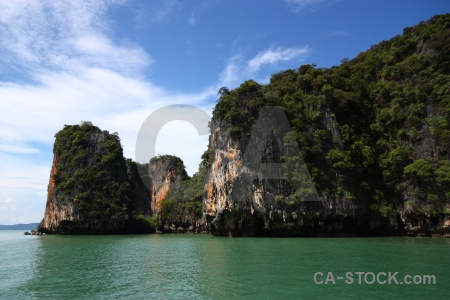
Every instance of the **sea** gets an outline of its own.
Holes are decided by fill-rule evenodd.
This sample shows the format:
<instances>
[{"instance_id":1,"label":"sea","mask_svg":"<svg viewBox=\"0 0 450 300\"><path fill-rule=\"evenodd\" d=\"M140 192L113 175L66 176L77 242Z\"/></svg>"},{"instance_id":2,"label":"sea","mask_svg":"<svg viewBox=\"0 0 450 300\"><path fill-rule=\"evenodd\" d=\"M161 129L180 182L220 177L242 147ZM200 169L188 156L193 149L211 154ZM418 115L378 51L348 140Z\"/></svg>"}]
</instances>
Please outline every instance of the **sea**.
<instances>
[{"instance_id":1,"label":"sea","mask_svg":"<svg viewBox=\"0 0 450 300\"><path fill-rule=\"evenodd\" d=\"M450 239L398 237L378 238L237 238L219 237L203 234L172 234L81 236L60 235L26 236L23 230L0 231L0 299L240 299L450 299Z\"/></svg>"}]
</instances>

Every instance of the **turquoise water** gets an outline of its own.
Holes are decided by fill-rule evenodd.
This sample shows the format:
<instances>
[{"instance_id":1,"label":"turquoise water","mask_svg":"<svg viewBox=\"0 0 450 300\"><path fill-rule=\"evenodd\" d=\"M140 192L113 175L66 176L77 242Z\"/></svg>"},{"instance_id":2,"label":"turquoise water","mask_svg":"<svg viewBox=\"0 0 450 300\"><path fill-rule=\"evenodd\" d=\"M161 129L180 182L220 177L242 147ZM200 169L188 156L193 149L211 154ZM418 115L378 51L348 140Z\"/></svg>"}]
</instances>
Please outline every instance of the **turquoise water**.
<instances>
[{"instance_id":1,"label":"turquoise water","mask_svg":"<svg viewBox=\"0 0 450 300\"><path fill-rule=\"evenodd\" d=\"M22 231L0 231L0 299L252 299L361 299L365 298L406 299L450 299L450 239L410 238L295 238L290 239L272 238L221 238L208 235L146 235L110 236L24 236ZM436 275L435 285L377 284L358 283L358 274L353 274L354 284L346 284L342 279L320 284L314 283L314 274L321 271L325 275L316 279L325 281L328 272L333 272L334 277L343 276L348 272L398 272L397 280L402 281L404 275Z\"/></svg>"}]
</instances>

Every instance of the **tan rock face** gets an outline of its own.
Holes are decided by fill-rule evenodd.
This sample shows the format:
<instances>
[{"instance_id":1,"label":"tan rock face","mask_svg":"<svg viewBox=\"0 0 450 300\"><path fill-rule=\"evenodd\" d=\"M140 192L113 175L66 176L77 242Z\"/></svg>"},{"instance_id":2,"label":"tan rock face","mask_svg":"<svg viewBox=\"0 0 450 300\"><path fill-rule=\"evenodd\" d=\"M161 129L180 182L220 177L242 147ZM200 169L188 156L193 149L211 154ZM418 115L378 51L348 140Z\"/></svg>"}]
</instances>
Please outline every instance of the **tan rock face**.
<instances>
[{"instance_id":1,"label":"tan rock face","mask_svg":"<svg viewBox=\"0 0 450 300\"><path fill-rule=\"evenodd\" d=\"M177 177L174 173L169 171L164 179L161 184L159 181L152 181L152 183L151 187L152 187L150 195L151 195L151 209L155 212L160 211L161 207L160 208L161 202L161 201L165 199L170 188L174 185L178 183L179 181Z\"/></svg>"},{"instance_id":2,"label":"tan rock face","mask_svg":"<svg viewBox=\"0 0 450 300\"><path fill-rule=\"evenodd\" d=\"M222 129L219 122L211 122L211 128L210 143L209 147L214 149L211 167L207 177L206 184L204 202L204 210L209 216L214 216L225 209L229 209L238 206L243 203L250 203L253 197L250 185L243 189L238 187L237 181L243 179L238 177L243 173L242 154L238 144L229 137L226 130Z\"/></svg>"},{"instance_id":3,"label":"tan rock face","mask_svg":"<svg viewBox=\"0 0 450 300\"><path fill-rule=\"evenodd\" d=\"M55 176L58 171L57 165L58 167L59 159L57 153L55 152L51 170L50 173L50 178L48 188L48 192L46 208L42 225L47 229L54 232L59 225L61 221L68 220L70 221L73 220L73 204L69 201L60 201L57 196L55 189Z\"/></svg>"},{"instance_id":4,"label":"tan rock face","mask_svg":"<svg viewBox=\"0 0 450 300\"><path fill-rule=\"evenodd\" d=\"M254 218L255 212L260 214L261 218L270 210L270 203L274 196L263 198L264 192L270 189L264 189L262 183L262 174L248 169L243 162L243 152L238 141L230 137L222 122L218 121L212 121L210 125L211 132L209 144L209 148L213 149L210 167L205 186L205 193L203 203L203 211L209 221L223 217L223 228L219 230L226 230L219 233L214 231L219 225L213 225L211 229L215 233L222 235L227 234L226 231L236 231L244 230L247 225L251 227L250 231L257 230L251 225L246 224L247 221L254 222L250 220Z\"/></svg>"},{"instance_id":5,"label":"tan rock face","mask_svg":"<svg viewBox=\"0 0 450 300\"><path fill-rule=\"evenodd\" d=\"M233 199L233 189L235 186L235 182L237 178L242 171L242 165L240 161L240 150L237 148L231 148L226 150L220 149L215 150L213 161L206 186L206 197L204 203L206 212L209 214L216 214L218 211L235 206L238 199ZM250 200L251 194L239 194L240 201L241 200L245 199Z\"/></svg>"},{"instance_id":6,"label":"tan rock face","mask_svg":"<svg viewBox=\"0 0 450 300\"><path fill-rule=\"evenodd\" d=\"M444 227L450 227L450 219L446 219L445 221L444 219Z\"/></svg>"},{"instance_id":7,"label":"tan rock face","mask_svg":"<svg viewBox=\"0 0 450 300\"><path fill-rule=\"evenodd\" d=\"M161 208L161 202L166 198L167 194L172 187L176 187L181 184L182 179L183 181L184 174L179 174L181 169L177 169L177 165L178 161L174 163L173 158L166 158L162 157L159 159L157 159L150 163L149 171L150 181L151 182L150 189L150 201L151 209L152 213L158 213ZM180 160L180 161L182 165L182 161ZM184 168L181 170L184 171Z\"/></svg>"}]
</instances>

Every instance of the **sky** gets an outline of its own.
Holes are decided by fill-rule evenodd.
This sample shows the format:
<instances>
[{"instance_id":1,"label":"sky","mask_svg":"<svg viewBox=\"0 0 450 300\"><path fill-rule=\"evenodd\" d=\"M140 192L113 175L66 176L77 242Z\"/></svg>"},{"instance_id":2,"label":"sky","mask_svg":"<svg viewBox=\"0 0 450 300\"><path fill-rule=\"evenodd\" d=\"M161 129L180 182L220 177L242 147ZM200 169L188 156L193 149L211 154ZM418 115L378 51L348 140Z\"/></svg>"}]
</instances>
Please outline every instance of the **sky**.
<instances>
[{"instance_id":1,"label":"sky","mask_svg":"<svg viewBox=\"0 0 450 300\"><path fill-rule=\"evenodd\" d=\"M135 159L136 139L141 125L152 112L167 105L184 104L196 106L210 114L218 98L217 91L223 86L233 89L249 78L266 85L272 74L288 69L295 69L304 64L315 64L319 67L338 66L343 58L351 58L380 42L402 33L403 28L414 25L435 15L450 12L450 2L435 0L422 1L408 0L385 1L353 0L156 0L143 1L131 0L60 1L41 0L0 0L0 224L40 222L44 215L53 151L54 135L67 124L78 124L82 121L90 121L103 130L119 133L122 143L125 157ZM190 175L197 170L201 154L207 149L208 135L199 136L194 126L184 121L171 121L159 131L156 146L156 154L173 154L182 158Z\"/></svg>"}]
</instances>

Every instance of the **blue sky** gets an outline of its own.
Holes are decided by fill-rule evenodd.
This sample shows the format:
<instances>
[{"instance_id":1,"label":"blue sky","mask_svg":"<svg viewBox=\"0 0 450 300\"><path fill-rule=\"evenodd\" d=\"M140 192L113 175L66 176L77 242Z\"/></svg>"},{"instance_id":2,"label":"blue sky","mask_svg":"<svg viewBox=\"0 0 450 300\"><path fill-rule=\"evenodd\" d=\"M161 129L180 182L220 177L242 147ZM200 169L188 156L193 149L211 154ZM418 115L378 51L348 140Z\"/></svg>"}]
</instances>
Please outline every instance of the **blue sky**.
<instances>
[{"instance_id":1,"label":"blue sky","mask_svg":"<svg viewBox=\"0 0 450 300\"><path fill-rule=\"evenodd\" d=\"M139 128L148 115L157 109L170 104L188 104L198 106L209 113L217 100L217 91L222 86L233 88L249 78L262 83L267 83L272 73L306 64L314 63L319 67L338 65L343 58L351 58L381 41L402 33L403 28L414 25L437 14L450 12L450 1L431 1L291 0L279 1L259 0L134 1L118 0L79 1L15 0L0 2L0 224L39 222L43 216L52 157L54 134L66 124L76 124L83 120L89 120L102 129L120 133L126 157L134 158L134 149ZM176 154L184 160L190 174L195 171L207 144L207 136L198 136L193 126L183 121L174 121L163 127L158 136L156 153Z\"/></svg>"}]
</instances>

